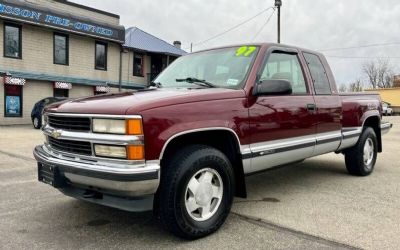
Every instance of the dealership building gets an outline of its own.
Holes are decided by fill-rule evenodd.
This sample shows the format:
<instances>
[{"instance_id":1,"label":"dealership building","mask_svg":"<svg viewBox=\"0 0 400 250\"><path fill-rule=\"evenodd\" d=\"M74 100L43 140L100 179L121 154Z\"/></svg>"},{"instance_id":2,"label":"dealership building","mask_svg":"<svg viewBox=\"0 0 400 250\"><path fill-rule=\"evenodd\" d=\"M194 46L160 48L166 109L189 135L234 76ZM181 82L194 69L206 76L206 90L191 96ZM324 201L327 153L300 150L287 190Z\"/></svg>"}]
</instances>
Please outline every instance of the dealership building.
<instances>
[{"instance_id":1,"label":"dealership building","mask_svg":"<svg viewBox=\"0 0 400 250\"><path fill-rule=\"evenodd\" d=\"M27 124L31 122L31 110L36 102L47 97L65 97L72 98L142 88L146 87L151 80L172 61L185 53L179 46L179 41L174 46L137 28L133 27L126 30L120 23L120 19L118 15L67 1L63 0L29 0L24 1L10 0L0 0L0 48L3 48L3 55L0 55L0 85L0 115L0 125Z\"/></svg>"}]
</instances>

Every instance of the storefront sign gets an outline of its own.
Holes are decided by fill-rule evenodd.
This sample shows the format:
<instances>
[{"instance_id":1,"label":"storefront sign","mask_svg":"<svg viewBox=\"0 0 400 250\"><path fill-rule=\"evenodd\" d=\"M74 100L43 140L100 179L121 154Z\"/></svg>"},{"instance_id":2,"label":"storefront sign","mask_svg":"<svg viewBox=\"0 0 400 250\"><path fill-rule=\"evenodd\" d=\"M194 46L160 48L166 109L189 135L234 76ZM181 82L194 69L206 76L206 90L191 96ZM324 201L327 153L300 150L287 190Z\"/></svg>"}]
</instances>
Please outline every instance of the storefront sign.
<instances>
[{"instance_id":1,"label":"storefront sign","mask_svg":"<svg viewBox=\"0 0 400 250\"><path fill-rule=\"evenodd\" d=\"M54 88L59 89L72 89L72 85L71 83L63 82L55 82L54 84Z\"/></svg>"},{"instance_id":2,"label":"storefront sign","mask_svg":"<svg viewBox=\"0 0 400 250\"><path fill-rule=\"evenodd\" d=\"M125 42L125 30L123 26L112 25L103 23L99 24L87 19L88 18L63 14L57 11L51 11L48 9L43 8L27 3L15 3L11 4L8 2L0 0L0 17L2 17L19 20L25 22L48 26L58 29L65 30L72 32L84 34L91 36L100 37L105 39L123 43Z\"/></svg>"},{"instance_id":3,"label":"storefront sign","mask_svg":"<svg viewBox=\"0 0 400 250\"><path fill-rule=\"evenodd\" d=\"M110 90L111 89L107 86L96 86L95 89L96 92L108 93Z\"/></svg>"},{"instance_id":4,"label":"storefront sign","mask_svg":"<svg viewBox=\"0 0 400 250\"><path fill-rule=\"evenodd\" d=\"M4 84L15 85L24 85L26 81L26 80L22 78L18 78L6 76L5 78L4 76Z\"/></svg>"}]
</instances>

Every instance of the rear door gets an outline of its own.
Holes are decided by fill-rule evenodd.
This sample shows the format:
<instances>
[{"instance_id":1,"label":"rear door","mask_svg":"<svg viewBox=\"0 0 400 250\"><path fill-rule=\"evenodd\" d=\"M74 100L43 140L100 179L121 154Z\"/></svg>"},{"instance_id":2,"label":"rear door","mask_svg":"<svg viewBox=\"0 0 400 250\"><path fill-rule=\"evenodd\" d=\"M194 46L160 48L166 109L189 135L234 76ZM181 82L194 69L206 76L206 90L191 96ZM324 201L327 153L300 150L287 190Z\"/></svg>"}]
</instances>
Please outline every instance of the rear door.
<instances>
[{"instance_id":1,"label":"rear door","mask_svg":"<svg viewBox=\"0 0 400 250\"><path fill-rule=\"evenodd\" d=\"M341 142L342 136L341 130L342 104L340 97L336 89L336 85L329 67L324 57L319 56L311 53L303 53L313 85L316 108L316 126L317 131L316 138L316 146L313 155L318 155L329 152L335 151L339 146Z\"/></svg>"},{"instance_id":2,"label":"rear door","mask_svg":"<svg viewBox=\"0 0 400 250\"><path fill-rule=\"evenodd\" d=\"M291 83L293 91L293 95L271 96L259 96L249 103L250 128L251 132L251 172L255 172L276 166L304 159L311 156L314 150L315 142L315 132L316 128L315 124L314 111L308 109L315 105L313 97L307 83L304 70L301 63L297 50L277 49L269 51L266 61L260 70L257 78L259 82L270 79L278 79L287 80Z\"/></svg>"}]
</instances>

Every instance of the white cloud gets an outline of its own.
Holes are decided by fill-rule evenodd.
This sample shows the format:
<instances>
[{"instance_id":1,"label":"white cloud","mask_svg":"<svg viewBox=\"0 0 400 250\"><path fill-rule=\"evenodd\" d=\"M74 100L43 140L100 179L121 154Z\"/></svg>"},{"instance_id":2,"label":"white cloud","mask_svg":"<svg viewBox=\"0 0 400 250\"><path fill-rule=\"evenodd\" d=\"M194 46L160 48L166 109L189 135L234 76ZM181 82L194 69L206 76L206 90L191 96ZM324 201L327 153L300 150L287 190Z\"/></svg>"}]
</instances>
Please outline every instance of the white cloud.
<instances>
[{"instance_id":1,"label":"white cloud","mask_svg":"<svg viewBox=\"0 0 400 250\"><path fill-rule=\"evenodd\" d=\"M282 43L290 44L311 49L319 49L343 47L389 42L400 42L398 30L400 19L400 2L396 0L326 0L322 1L310 0L283 0L282 13ZM73 0L76 2L121 15L121 22L125 27L136 26L171 43L175 40L181 40L183 48L188 48L191 42L195 43L204 40L237 24L266 8L273 5L274 0L220 0L216 1L186 0L144 0L140 1L118 0L109 1L89 0ZM270 12L267 13L225 35L200 46L194 49L203 49L216 46L249 42L264 23ZM347 83L357 78L362 77L361 66L366 59L347 59L327 57L338 83ZM400 56L400 44L391 46L325 52L326 55L369 57L375 57ZM261 42L276 42L276 37L276 14L255 40ZM391 59L393 65L399 64L400 59Z\"/></svg>"}]
</instances>

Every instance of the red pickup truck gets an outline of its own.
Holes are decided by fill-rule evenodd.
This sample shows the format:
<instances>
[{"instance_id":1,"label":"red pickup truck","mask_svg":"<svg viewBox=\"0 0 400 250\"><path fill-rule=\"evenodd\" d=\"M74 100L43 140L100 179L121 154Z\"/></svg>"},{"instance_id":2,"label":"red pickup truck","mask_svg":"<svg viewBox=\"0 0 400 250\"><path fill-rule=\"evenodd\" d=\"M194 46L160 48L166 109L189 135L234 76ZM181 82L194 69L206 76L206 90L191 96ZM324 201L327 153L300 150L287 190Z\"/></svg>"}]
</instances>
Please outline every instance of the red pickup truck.
<instances>
[{"instance_id":1,"label":"red pickup truck","mask_svg":"<svg viewBox=\"0 0 400 250\"><path fill-rule=\"evenodd\" d=\"M234 196L246 197L245 176L277 166L298 162L311 157L332 152L344 154L346 168L351 175L366 176L373 171L378 152L382 152L382 135L390 130L391 124L381 122L382 110L380 97L376 94L339 94L332 73L324 56L317 52L279 44L247 44L207 50L190 54L179 58L158 76L149 88L136 91L82 98L55 104L45 110L42 129L46 139L44 144L35 148L34 155L38 162L38 180L51 185L67 195L83 200L130 211L141 211L152 209L163 225L174 234L189 239L199 238L216 231L224 222L230 210Z\"/></svg>"}]
</instances>

